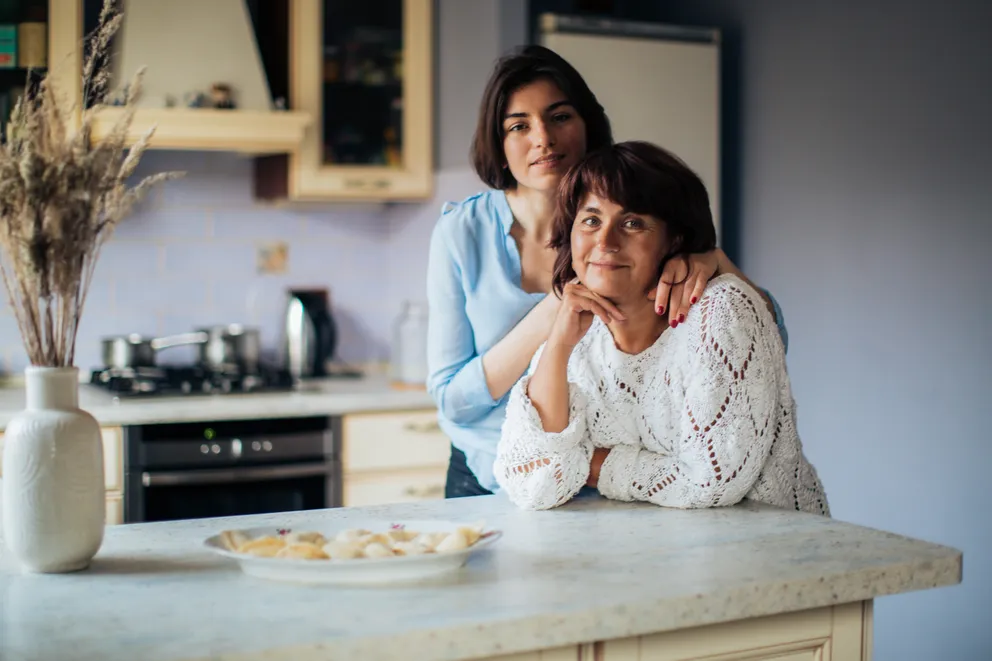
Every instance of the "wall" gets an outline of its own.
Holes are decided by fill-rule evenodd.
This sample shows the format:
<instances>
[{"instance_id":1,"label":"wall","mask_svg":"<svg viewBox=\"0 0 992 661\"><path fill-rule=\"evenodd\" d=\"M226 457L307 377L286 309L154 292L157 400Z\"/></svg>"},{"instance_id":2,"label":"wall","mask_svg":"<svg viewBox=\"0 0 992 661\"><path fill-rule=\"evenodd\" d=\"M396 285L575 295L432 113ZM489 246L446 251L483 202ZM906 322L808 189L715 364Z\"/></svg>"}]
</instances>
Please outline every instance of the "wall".
<instances>
[{"instance_id":1,"label":"wall","mask_svg":"<svg viewBox=\"0 0 992 661\"><path fill-rule=\"evenodd\" d=\"M992 2L969 1L874 0L870 3L829 0L676 0L656 4L656 19L725 28L726 132L735 137L741 266L780 299L790 330L789 367L798 404L800 433L826 485L836 517L953 546L964 551L964 583L956 587L880 599L876 605L875 658L881 661L900 659L982 661L992 658L992 628L988 627L992 574L992 519L986 511L992 492L986 469L992 460L986 399L989 393L992 223L988 160L992 142L992 43L988 39Z\"/></svg>"},{"instance_id":2,"label":"wall","mask_svg":"<svg viewBox=\"0 0 992 661\"><path fill-rule=\"evenodd\" d=\"M168 183L152 194L138 212L124 221L101 255L79 333L76 364L85 371L101 365L99 341L102 336L129 333L156 335L185 332L205 324L240 322L259 326L267 353L274 352L285 287L294 286L328 286L341 330L340 359L350 363L381 362L388 358L391 327L404 299L425 299L424 278L430 232L444 200L458 200L481 189L481 184L468 166L468 149L484 81L502 48L523 38L526 22L524 0L437 0L436 185L434 198L422 204L383 205L309 205L288 209L258 204L251 199L251 161L234 155L216 153L148 152L138 174L166 170L185 170L185 179ZM0 306L0 368L17 374L27 364L15 321L5 301ZM274 240L289 244L288 272L283 276L256 273L256 247ZM182 362L193 356L186 348L176 348L160 353L162 362Z\"/></svg>"}]
</instances>

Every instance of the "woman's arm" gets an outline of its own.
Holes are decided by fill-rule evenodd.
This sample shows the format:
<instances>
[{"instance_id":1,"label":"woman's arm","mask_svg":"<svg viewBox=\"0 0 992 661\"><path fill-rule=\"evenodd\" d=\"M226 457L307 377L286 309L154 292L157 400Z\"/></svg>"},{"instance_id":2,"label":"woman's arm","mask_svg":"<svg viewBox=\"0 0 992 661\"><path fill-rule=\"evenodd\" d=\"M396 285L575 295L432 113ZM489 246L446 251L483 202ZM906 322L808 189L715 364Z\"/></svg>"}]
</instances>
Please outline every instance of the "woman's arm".
<instances>
[{"instance_id":1,"label":"woman's arm","mask_svg":"<svg viewBox=\"0 0 992 661\"><path fill-rule=\"evenodd\" d=\"M732 278L707 291L700 303L700 331L685 353L692 358L686 367L687 379L684 411L677 438L670 439L674 454L662 454L631 446L615 446L603 462L597 487L605 496L620 500L641 500L665 506L691 508L737 504L750 490L756 481L776 435L774 424L777 404L778 372L767 335L772 321L762 306L760 295Z\"/></svg>"},{"instance_id":2,"label":"woman's arm","mask_svg":"<svg viewBox=\"0 0 992 661\"><path fill-rule=\"evenodd\" d=\"M564 383L566 425L557 431L548 431L533 400L528 396L528 392L538 392L532 383L536 373L520 380L511 391L494 466L494 474L500 487L514 504L523 509L542 510L559 506L571 500L586 483L593 449L586 425L587 399L584 392L574 383Z\"/></svg>"},{"instance_id":3,"label":"woman's arm","mask_svg":"<svg viewBox=\"0 0 992 661\"><path fill-rule=\"evenodd\" d=\"M547 342L535 357L536 369L512 388L493 471L498 483L508 494L512 502L525 509L547 509L566 503L584 486L589 476L593 448L587 429L588 397L569 375L570 358L596 316L606 317L613 305L578 284L570 283L564 290L561 303Z\"/></svg>"},{"instance_id":4,"label":"woman's arm","mask_svg":"<svg viewBox=\"0 0 992 661\"><path fill-rule=\"evenodd\" d=\"M466 312L466 297L462 282L462 269L451 235L457 225L453 221L445 222L443 218L434 229L430 245L427 280L427 292L429 308L428 331L428 357L429 373L427 387L432 397L445 418L457 424L469 424L491 411L497 404L488 389L481 356L476 353L473 328Z\"/></svg>"},{"instance_id":5,"label":"woman's arm","mask_svg":"<svg viewBox=\"0 0 992 661\"><path fill-rule=\"evenodd\" d=\"M526 371L531 358L546 339L551 328L560 302L553 293L548 295L539 303L498 342L489 349L482 357L482 366L489 395L494 400L500 400Z\"/></svg>"},{"instance_id":6,"label":"woman's arm","mask_svg":"<svg viewBox=\"0 0 992 661\"><path fill-rule=\"evenodd\" d=\"M695 304L702 295L707 283L714 277L725 274L733 274L748 284L759 294L775 320L786 352L788 348L788 333L781 308L770 292L757 286L730 260L722 249L717 248L707 253L691 254L682 259L671 259L665 266L657 287L648 292L648 298L655 300L655 308L659 315L668 311L669 321L673 328L684 321L691 306Z\"/></svg>"}]
</instances>

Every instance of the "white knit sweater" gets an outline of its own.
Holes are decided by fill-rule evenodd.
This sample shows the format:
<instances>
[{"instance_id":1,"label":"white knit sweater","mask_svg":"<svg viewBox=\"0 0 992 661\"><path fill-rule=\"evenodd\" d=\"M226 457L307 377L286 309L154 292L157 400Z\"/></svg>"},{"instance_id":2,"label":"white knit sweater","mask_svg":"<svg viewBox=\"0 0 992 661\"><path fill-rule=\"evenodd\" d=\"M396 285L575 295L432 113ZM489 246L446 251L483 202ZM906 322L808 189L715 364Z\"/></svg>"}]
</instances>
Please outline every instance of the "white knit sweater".
<instances>
[{"instance_id":1,"label":"white knit sweater","mask_svg":"<svg viewBox=\"0 0 992 661\"><path fill-rule=\"evenodd\" d=\"M671 507L690 508L733 505L743 498L830 516L827 500L814 468L804 456L796 427L794 402L787 373L783 346L773 318L759 295L739 278L728 274L710 281L702 297L676 329L667 329L651 347L633 356L617 349L609 329L597 318L572 353L568 365L570 412L568 428L559 433L547 433L526 392L541 351L533 359L530 371L511 391L494 469L498 483L513 502L524 509L548 509L567 503L587 482L594 447L612 449L602 466L597 488L604 497L625 501L640 500Z\"/></svg>"}]
</instances>

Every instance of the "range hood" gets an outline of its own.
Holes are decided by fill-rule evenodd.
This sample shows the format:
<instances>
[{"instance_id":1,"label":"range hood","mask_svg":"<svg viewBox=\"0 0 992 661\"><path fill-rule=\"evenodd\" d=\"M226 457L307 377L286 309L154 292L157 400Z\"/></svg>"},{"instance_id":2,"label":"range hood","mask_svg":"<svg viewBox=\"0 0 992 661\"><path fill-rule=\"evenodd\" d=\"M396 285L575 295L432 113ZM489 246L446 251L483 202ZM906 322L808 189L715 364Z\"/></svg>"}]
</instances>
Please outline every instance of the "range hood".
<instances>
[{"instance_id":1,"label":"range hood","mask_svg":"<svg viewBox=\"0 0 992 661\"><path fill-rule=\"evenodd\" d=\"M121 89L140 67L147 67L143 82L143 90L135 105L141 108L165 108L170 97L178 107L185 105L184 98L190 93L201 92L209 102L211 86L217 82L229 85L238 110L269 111L274 107L249 13L244 0L122 0L124 20L115 42L112 72L114 88Z\"/></svg>"}]
</instances>

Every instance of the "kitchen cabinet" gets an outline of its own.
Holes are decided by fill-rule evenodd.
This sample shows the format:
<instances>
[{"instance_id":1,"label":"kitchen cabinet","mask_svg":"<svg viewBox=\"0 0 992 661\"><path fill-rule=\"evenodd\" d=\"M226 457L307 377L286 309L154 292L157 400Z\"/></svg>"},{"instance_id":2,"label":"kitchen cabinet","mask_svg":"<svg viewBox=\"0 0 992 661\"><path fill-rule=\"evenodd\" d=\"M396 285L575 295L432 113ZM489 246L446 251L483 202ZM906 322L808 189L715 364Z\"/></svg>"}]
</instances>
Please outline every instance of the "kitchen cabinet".
<instances>
[{"instance_id":1,"label":"kitchen cabinet","mask_svg":"<svg viewBox=\"0 0 992 661\"><path fill-rule=\"evenodd\" d=\"M47 68L47 44L48 22L46 0L3 0L0 4L0 134L5 135L8 129L8 122L13 109L26 90L34 87Z\"/></svg>"},{"instance_id":2,"label":"kitchen cabinet","mask_svg":"<svg viewBox=\"0 0 992 661\"><path fill-rule=\"evenodd\" d=\"M123 502L124 468L123 459L123 432L121 427L103 427L101 433L103 442L106 497L106 525L118 525L124 523Z\"/></svg>"},{"instance_id":3,"label":"kitchen cabinet","mask_svg":"<svg viewBox=\"0 0 992 661\"><path fill-rule=\"evenodd\" d=\"M123 455L123 435L121 427L102 427L101 434L103 445L106 497L106 503L107 525L123 524L123 486L124 478ZM4 434L0 431L0 478L3 474L2 463Z\"/></svg>"},{"instance_id":4,"label":"kitchen cabinet","mask_svg":"<svg viewBox=\"0 0 992 661\"><path fill-rule=\"evenodd\" d=\"M315 117L298 149L292 153L256 159L255 194L259 198L310 201L382 201L429 199L433 189L432 42L434 0L366 0L360 3L337 0L292 0L290 7L290 107Z\"/></svg>"},{"instance_id":5,"label":"kitchen cabinet","mask_svg":"<svg viewBox=\"0 0 992 661\"><path fill-rule=\"evenodd\" d=\"M179 103L186 90L177 90L174 95L179 98L175 107L165 107L164 97L160 107L139 107L136 111L126 140L131 144L154 126L156 130L149 146L154 149L233 151L252 155L282 153L295 149L304 137L304 131L313 118L303 110L186 108ZM88 18L102 5L102 0L49 0L49 59L60 64L51 74L63 96L72 124L78 125L84 103L81 76L83 60L79 45L83 36L90 27ZM102 139L108 135L124 111L118 107L106 107L96 112L92 133L94 139ZM184 26L181 12L168 15L175 23L160 26L163 33L176 35L176 41L165 40L159 51L167 61L168 50L197 39L180 39ZM149 70L147 76L168 73L171 79L181 78L183 74L172 69L164 73L161 68L157 71ZM131 76L135 72L122 70L122 75ZM206 10L210 11L210 3L200 3Z\"/></svg>"},{"instance_id":6,"label":"kitchen cabinet","mask_svg":"<svg viewBox=\"0 0 992 661\"><path fill-rule=\"evenodd\" d=\"M341 421L342 473L342 494L344 506L358 506L440 499L444 497L444 488L451 443L437 424L436 409L425 410L352 414L344 416Z\"/></svg>"},{"instance_id":7,"label":"kitchen cabinet","mask_svg":"<svg viewBox=\"0 0 992 661\"><path fill-rule=\"evenodd\" d=\"M869 600L836 606L635 637L610 640L589 645L572 646L494 657L490 661L631 661L825 661L832 659L848 661L870 661L873 601Z\"/></svg>"}]
</instances>

